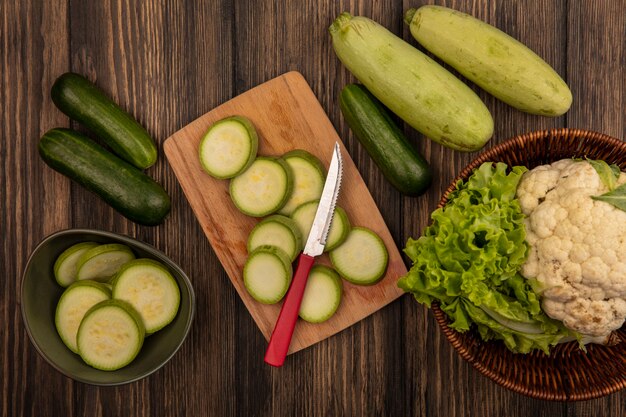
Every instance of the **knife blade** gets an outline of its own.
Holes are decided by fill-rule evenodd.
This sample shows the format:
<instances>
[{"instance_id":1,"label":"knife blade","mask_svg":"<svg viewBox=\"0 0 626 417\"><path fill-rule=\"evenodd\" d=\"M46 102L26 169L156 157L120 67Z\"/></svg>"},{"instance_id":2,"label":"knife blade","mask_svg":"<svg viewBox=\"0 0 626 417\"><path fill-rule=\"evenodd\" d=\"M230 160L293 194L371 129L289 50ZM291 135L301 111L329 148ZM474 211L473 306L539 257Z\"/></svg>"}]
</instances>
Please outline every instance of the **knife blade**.
<instances>
[{"instance_id":1,"label":"knife blade","mask_svg":"<svg viewBox=\"0 0 626 417\"><path fill-rule=\"evenodd\" d=\"M341 185L343 170L343 162L339 145L336 141L327 176L315 216L303 252L299 255L298 265L289 290L287 294L271 336L265 356L265 362L276 367L282 366L287 354L297 319L304 291L310 270L313 265L315 257L321 255L323 252L331 225Z\"/></svg>"}]
</instances>

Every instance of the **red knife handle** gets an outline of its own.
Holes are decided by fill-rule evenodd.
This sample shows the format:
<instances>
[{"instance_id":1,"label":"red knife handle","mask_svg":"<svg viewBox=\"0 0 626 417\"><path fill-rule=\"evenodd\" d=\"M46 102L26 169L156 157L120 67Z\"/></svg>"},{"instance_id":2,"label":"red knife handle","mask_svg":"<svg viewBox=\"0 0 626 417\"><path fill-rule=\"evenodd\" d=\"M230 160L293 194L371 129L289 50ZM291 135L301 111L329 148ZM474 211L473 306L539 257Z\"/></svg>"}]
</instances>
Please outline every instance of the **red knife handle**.
<instances>
[{"instance_id":1,"label":"red knife handle","mask_svg":"<svg viewBox=\"0 0 626 417\"><path fill-rule=\"evenodd\" d=\"M299 258L297 269L288 292L271 336L264 360L270 365L278 367L282 366L285 360L291 340L297 319L308 276L314 262L314 257L302 253Z\"/></svg>"}]
</instances>

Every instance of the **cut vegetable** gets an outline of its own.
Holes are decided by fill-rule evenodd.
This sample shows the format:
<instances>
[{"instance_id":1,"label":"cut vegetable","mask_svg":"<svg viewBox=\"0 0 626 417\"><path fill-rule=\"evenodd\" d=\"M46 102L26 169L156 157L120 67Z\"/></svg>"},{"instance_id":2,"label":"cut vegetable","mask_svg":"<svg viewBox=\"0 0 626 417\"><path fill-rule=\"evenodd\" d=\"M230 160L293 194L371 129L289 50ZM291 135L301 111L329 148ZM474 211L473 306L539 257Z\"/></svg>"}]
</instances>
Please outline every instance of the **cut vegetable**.
<instances>
[{"instance_id":1,"label":"cut vegetable","mask_svg":"<svg viewBox=\"0 0 626 417\"><path fill-rule=\"evenodd\" d=\"M55 325L61 339L69 349L76 353L78 352L77 342L76 338L80 324L88 310L97 304L111 298L111 292L105 285L92 281L78 281L69 286L62 294L57 305L55 316Z\"/></svg>"},{"instance_id":2,"label":"cut vegetable","mask_svg":"<svg viewBox=\"0 0 626 417\"><path fill-rule=\"evenodd\" d=\"M371 230L363 227L354 227L350 232L345 242L336 249L330 252L330 259L333 266L343 278L352 283L360 285L369 285L375 283L384 276L388 261L388 252L382 239Z\"/></svg>"},{"instance_id":3,"label":"cut vegetable","mask_svg":"<svg viewBox=\"0 0 626 417\"><path fill-rule=\"evenodd\" d=\"M157 151L155 143L146 130L129 114L122 109L108 97L94 84L83 76L73 73L65 73L58 77L52 87L51 96L54 103L61 111L71 118L83 124L105 141L110 148L119 156L139 169L144 169L154 164L157 159Z\"/></svg>"},{"instance_id":4,"label":"cut vegetable","mask_svg":"<svg viewBox=\"0 0 626 417\"><path fill-rule=\"evenodd\" d=\"M414 128L435 141L450 148L462 151L475 151L484 146L493 133L493 119L488 109L478 96L465 84L429 57L418 50L377 23L365 17L354 17L347 13L342 13L329 28L334 49L339 59L360 82L388 108Z\"/></svg>"},{"instance_id":5,"label":"cut vegetable","mask_svg":"<svg viewBox=\"0 0 626 417\"><path fill-rule=\"evenodd\" d=\"M258 137L254 126L247 118L240 116L233 116L218 121L211 126L201 141L199 148L199 156L202 167L210 175L219 179L227 179L235 177L247 169L252 163L257 155Z\"/></svg>"},{"instance_id":6,"label":"cut vegetable","mask_svg":"<svg viewBox=\"0 0 626 417\"><path fill-rule=\"evenodd\" d=\"M77 267L80 257L88 250L99 245L93 242L81 242L70 247L60 254L55 262L53 270L54 270L54 275L57 283L63 287L67 287L71 284L76 281L77 273Z\"/></svg>"},{"instance_id":7,"label":"cut vegetable","mask_svg":"<svg viewBox=\"0 0 626 417\"><path fill-rule=\"evenodd\" d=\"M180 291L176 281L167 268L160 263L150 259L137 259L124 265L117 275L113 282L113 298L128 302L141 316L147 334L153 333L169 324L177 314L180 302Z\"/></svg>"},{"instance_id":8,"label":"cut vegetable","mask_svg":"<svg viewBox=\"0 0 626 417\"><path fill-rule=\"evenodd\" d=\"M300 308L299 315L303 320L313 323L319 323L328 320L337 310L340 304L342 296L342 286L340 277L334 270L326 266L320 265L314 265L310 271Z\"/></svg>"},{"instance_id":9,"label":"cut vegetable","mask_svg":"<svg viewBox=\"0 0 626 417\"><path fill-rule=\"evenodd\" d=\"M85 362L96 369L110 371L119 369L129 364L138 354L143 344L145 332L141 319L132 306L122 300L107 300L97 304L88 311L82 321L78 330L77 339L78 352Z\"/></svg>"},{"instance_id":10,"label":"cut vegetable","mask_svg":"<svg viewBox=\"0 0 626 417\"><path fill-rule=\"evenodd\" d=\"M343 89L340 96L340 106L344 118L359 141L364 147L390 183L402 193L411 196L421 195L430 186L432 178L430 167L426 161L411 145L380 102L362 85L350 84Z\"/></svg>"},{"instance_id":11,"label":"cut vegetable","mask_svg":"<svg viewBox=\"0 0 626 417\"><path fill-rule=\"evenodd\" d=\"M293 182L291 169L283 159L271 157L258 157L246 171L231 180L230 185L230 194L235 206L243 213L255 217L262 217L275 212L283 207L292 192Z\"/></svg>"},{"instance_id":12,"label":"cut vegetable","mask_svg":"<svg viewBox=\"0 0 626 417\"><path fill-rule=\"evenodd\" d=\"M251 296L258 301L265 304L272 304L276 303L282 299L286 293L291 282L293 272L290 258L283 250L273 246L261 246L250 253L243 270L244 285Z\"/></svg>"},{"instance_id":13,"label":"cut vegetable","mask_svg":"<svg viewBox=\"0 0 626 417\"><path fill-rule=\"evenodd\" d=\"M569 109L572 102L572 93L561 77L540 57L524 45L500 30L467 14L443 6L428 5L415 9L409 9L405 15L405 20L410 26L410 31L414 38L428 50L495 97L518 109L529 113L547 116L558 116L563 114Z\"/></svg>"},{"instance_id":14,"label":"cut vegetable","mask_svg":"<svg viewBox=\"0 0 626 417\"><path fill-rule=\"evenodd\" d=\"M272 215L259 222L251 231L248 239L247 248L248 252L250 253L259 247L265 245L274 246L280 248L289 256L291 261L293 262L302 248L302 235L298 226L292 219L281 215Z\"/></svg>"},{"instance_id":15,"label":"cut vegetable","mask_svg":"<svg viewBox=\"0 0 626 417\"><path fill-rule=\"evenodd\" d=\"M59 128L54 128L44 134L38 144L40 156L50 167L80 184L98 195L113 208L132 221L146 225L155 225L161 223L170 210L170 198L164 189L156 182L138 169L109 152L81 133L69 129Z\"/></svg>"},{"instance_id":16,"label":"cut vegetable","mask_svg":"<svg viewBox=\"0 0 626 417\"><path fill-rule=\"evenodd\" d=\"M343 243L348 235L351 227L347 214L342 208L337 206L335 210L331 226L328 234L324 252L331 251ZM319 200L315 200L304 204L298 207L292 214L292 218L299 227L304 239L308 237L319 204Z\"/></svg>"},{"instance_id":17,"label":"cut vegetable","mask_svg":"<svg viewBox=\"0 0 626 417\"><path fill-rule=\"evenodd\" d=\"M293 189L290 197L279 213L289 217L297 207L307 202L319 199L322 193L325 179L325 170L323 165L320 160L308 152L300 149L287 152L282 157L292 170L294 182Z\"/></svg>"},{"instance_id":18,"label":"cut vegetable","mask_svg":"<svg viewBox=\"0 0 626 417\"><path fill-rule=\"evenodd\" d=\"M103 282L108 280L115 275L122 266L135 258L133 252L126 246L122 244L106 244L99 245L83 253L78 262L77 269L77 280L94 280Z\"/></svg>"}]
</instances>

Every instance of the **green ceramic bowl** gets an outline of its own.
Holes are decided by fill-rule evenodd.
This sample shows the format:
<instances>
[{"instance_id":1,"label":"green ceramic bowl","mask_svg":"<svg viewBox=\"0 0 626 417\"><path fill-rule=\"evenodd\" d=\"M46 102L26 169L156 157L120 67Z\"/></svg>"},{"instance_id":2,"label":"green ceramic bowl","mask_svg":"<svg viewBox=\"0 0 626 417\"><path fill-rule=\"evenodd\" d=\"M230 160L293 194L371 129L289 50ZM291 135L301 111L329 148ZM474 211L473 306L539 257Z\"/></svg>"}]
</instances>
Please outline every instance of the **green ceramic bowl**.
<instances>
[{"instance_id":1,"label":"green ceramic bowl","mask_svg":"<svg viewBox=\"0 0 626 417\"><path fill-rule=\"evenodd\" d=\"M176 352L182 344L188 333L193 319L195 308L195 295L189 279L181 269L161 252L149 245L137 241L131 238L104 231L84 229L71 229L54 233L43 240L35 249L28 261L22 279L21 309L24 322L31 341L39 353L55 368L72 379L89 384L107 386L124 384L138 380L151 374L163 366ZM79 355L75 354L64 345L55 328L54 317L57 303L64 289L56 283L53 274L53 266L56 259L63 251L74 244L85 241L91 241L99 243L121 243L130 247L137 257L156 259L167 266L179 285L181 296L179 311L173 322L161 330L146 338L142 348L135 360L125 367L115 371L101 371L93 368L83 362Z\"/></svg>"}]
</instances>

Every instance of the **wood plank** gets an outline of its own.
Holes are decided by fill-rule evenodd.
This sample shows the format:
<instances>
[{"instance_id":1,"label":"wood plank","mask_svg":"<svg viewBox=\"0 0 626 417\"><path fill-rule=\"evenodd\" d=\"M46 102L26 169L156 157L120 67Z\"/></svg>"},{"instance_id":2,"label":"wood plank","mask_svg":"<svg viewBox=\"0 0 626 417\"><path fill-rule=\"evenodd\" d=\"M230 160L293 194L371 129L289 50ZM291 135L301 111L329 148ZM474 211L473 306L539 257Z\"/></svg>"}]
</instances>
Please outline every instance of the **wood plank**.
<instances>
[{"instance_id":1,"label":"wood plank","mask_svg":"<svg viewBox=\"0 0 626 417\"><path fill-rule=\"evenodd\" d=\"M70 22L72 33L72 69L87 76L140 121L154 138L159 148L158 162L146 172L165 187L172 199L172 209L163 225L155 227L138 226L128 221L90 193L73 184L72 188L74 225L107 230L129 235L157 247L177 263L191 278L198 299L195 320L187 340L167 365L145 380L115 388L101 388L77 384L74 395L75 407L79 415L154 415L165 416L221 414L231 416L234 403L224 390L235 385L234 369L237 357L216 352L231 351L236 330L229 322L214 319L223 316L234 316L238 307L236 293L223 285L226 276L200 228L163 153L162 144L167 136L232 96L232 4L228 1L194 2L132 2L125 0L105 0L94 2L71 2Z\"/></svg>"},{"instance_id":2,"label":"wood plank","mask_svg":"<svg viewBox=\"0 0 626 417\"><path fill-rule=\"evenodd\" d=\"M624 73L626 66L626 15L623 2L611 1L580 0L572 2L567 17L567 71L568 81L573 93L573 102L571 110L566 114L568 126L584 128L598 131L622 139L626 139L626 77Z\"/></svg>"},{"instance_id":3,"label":"wood plank","mask_svg":"<svg viewBox=\"0 0 626 417\"><path fill-rule=\"evenodd\" d=\"M31 345L23 325L20 308L21 274L30 252L43 237L57 228L63 228L69 224L69 187L67 182L46 168L39 158L36 145L40 136L51 127L68 125L67 119L53 107L49 94L50 88L56 76L69 68L69 35L66 23L68 0L24 2L0 2L0 58L2 63L0 73L0 111L3 117L0 132L0 158L1 162L0 189L2 193L0 208L0 229L2 236L2 279L0 285L0 322L4 324L0 336L0 400L0 415L12 416L37 414L43 416L74 415L72 404L73 382L58 373L39 356ZM50 397L49 392L57 392L56 398ZM28 389L34 385L47 389ZM46 39L32 34L46 34Z\"/></svg>"},{"instance_id":4,"label":"wood plank","mask_svg":"<svg viewBox=\"0 0 626 417\"><path fill-rule=\"evenodd\" d=\"M228 181L217 180L209 176L202 170L197 155L200 140L211 124L225 117L239 115L249 117L260 135L258 155L280 155L294 149L303 149L318 157L327 168L335 141L341 142L305 80L298 72L290 72L254 88L223 104L174 134L164 143L165 152L206 235L235 287L266 339L271 335L282 304L266 305L256 302L248 293L243 283L242 270L248 255L246 248L248 234L258 221L237 211L228 194ZM353 285L344 281L344 294L339 308L333 317L324 323L314 324L300 321L296 327L290 348L292 353L318 342L348 327L396 299L401 293L395 283L396 278L406 272L404 264L382 217L347 152L343 148L344 162L342 188L338 204L345 209L353 225L369 227L382 238L389 250L389 262L386 274L378 284L367 287ZM325 254L318 262L330 264Z\"/></svg>"}]
</instances>

